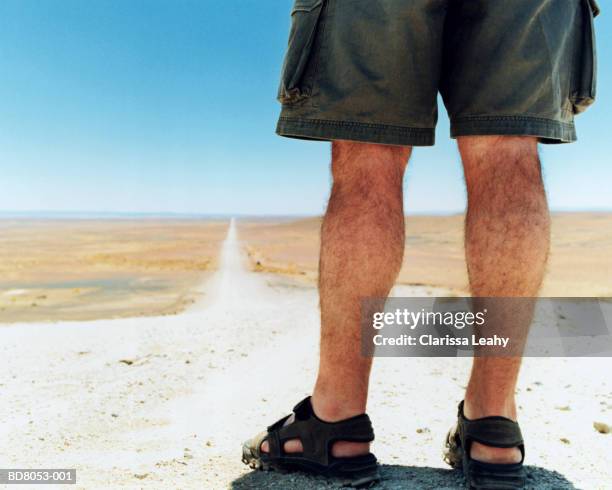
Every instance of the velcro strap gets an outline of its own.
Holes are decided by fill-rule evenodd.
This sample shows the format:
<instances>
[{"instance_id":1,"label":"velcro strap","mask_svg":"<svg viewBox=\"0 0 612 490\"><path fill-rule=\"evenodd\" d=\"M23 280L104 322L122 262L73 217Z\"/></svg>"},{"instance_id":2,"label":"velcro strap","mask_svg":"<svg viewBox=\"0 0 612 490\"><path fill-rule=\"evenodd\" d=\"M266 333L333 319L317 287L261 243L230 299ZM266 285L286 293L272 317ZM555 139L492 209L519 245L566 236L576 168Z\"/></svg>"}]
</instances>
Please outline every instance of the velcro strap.
<instances>
[{"instance_id":1,"label":"velcro strap","mask_svg":"<svg viewBox=\"0 0 612 490\"><path fill-rule=\"evenodd\" d=\"M269 455L273 458L277 458L281 456L283 452L283 444L280 439L278 430L272 430L274 431L269 431L267 439L269 447Z\"/></svg>"},{"instance_id":2,"label":"velcro strap","mask_svg":"<svg viewBox=\"0 0 612 490\"><path fill-rule=\"evenodd\" d=\"M330 439L339 440L358 442L370 442L374 440L374 431L369 417L367 414L363 414L346 420L331 424L326 424L327 434Z\"/></svg>"},{"instance_id":3,"label":"velcro strap","mask_svg":"<svg viewBox=\"0 0 612 490\"><path fill-rule=\"evenodd\" d=\"M523 437L519 425L514 421L501 417L489 417L475 420L464 420L464 425L465 437L488 446L503 448L517 447L523 444Z\"/></svg>"}]
</instances>

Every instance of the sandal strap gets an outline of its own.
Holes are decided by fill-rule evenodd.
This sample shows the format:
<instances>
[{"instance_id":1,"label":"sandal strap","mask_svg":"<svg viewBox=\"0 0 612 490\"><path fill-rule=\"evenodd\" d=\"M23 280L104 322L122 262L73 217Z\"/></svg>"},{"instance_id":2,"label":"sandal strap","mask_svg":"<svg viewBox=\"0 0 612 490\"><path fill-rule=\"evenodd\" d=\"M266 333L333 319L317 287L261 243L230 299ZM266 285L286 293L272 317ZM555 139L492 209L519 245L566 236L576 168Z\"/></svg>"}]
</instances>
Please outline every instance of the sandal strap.
<instances>
[{"instance_id":1,"label":"sandal strap","mask_svg":"<svg viewBox=\"0 0 612 490\"><path fill-rule=\"evenodd\" d=\"M299 439L304 447L300 457L320 464L325 466L329 465L332 458L331 451L332 445L336 441L370 442L374 440L374 434L371 422L367 414L363 414L336 422L326 422L318 418L313 411L310 397L308 397L294 407L295 418L293 422L285 426L283 425L289 416L283 418L268 428L269 453L271 458L278 458L282 456L291 457L291 453L285 454L283 450L284 442L293 439Z\"/></svg>"},{"instance_id":2,"label":"sandal strap","mask_svg":"<svg viewBox=\"0 0 612 490\"><path fill-rule=\"evenodd\" d=\"M524 457L524 442L520 428L518 423L510 419L499 416L486 417L472 420L466 418L463 412L464 401L459 404L458 415L464 440L467 442L468 450L472 440L488 446L502 448L518 447Z\"/></svg>"}]
</instances>

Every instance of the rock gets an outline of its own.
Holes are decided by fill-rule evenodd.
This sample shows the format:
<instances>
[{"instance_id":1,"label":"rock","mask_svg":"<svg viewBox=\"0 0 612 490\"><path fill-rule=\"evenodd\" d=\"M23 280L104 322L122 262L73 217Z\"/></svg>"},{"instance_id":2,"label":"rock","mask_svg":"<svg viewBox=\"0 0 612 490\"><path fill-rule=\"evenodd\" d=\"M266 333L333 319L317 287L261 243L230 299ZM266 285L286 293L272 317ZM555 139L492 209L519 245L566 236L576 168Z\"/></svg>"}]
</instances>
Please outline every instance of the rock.
<instances>
[{"instance_id":1,"label":"rock","mask_svg":"<svg viewBox=\"0 0 612 490\"><path fill-rule=\"evenodd\" d=\"M122 359L118 361L120 362L118 363L122 363L127 365L131 365L135 362L133 360L129 359Z\"/></svg>"},{"instance_id":2,"label":"rock","mask_svg":"<svg viewBox=\"0 0 612 490\"><path fill-rule=\"evenodd\" d=\"M599 433L604 434L609 434L612 430L611 426L605 423L597 421L593 423L593 426Z\"/></svg>"},{"instance_id":3,"label":"rock","mask_svg":"<svg viewBox=\"0 0 612 490\"><path fill-rule=\"evenodd\" d=\"M111 417L116 418L119 416L119 415L115 413L111 413Z\"/></svg>"},{"instance_id":4,"label":"rock","mask_svg":"<svg viewBox=\"0 0 612 490\"><path fill-rule=\"evenodd\" d=\"M138 479L141 480L142 480L148 477L148 473L144 473L146 474L134 474L133 476Z\"/></svg>"},{"instance_id":5,"label":"rock","mask_svg":"<svg viewBox=\"0 0 612 490\"><path fill-rule=\"evenodd\" d=\"M560 438L560 441L565 444L570 444L570 440L566 438Z\"/></svg>"}]
</instances>

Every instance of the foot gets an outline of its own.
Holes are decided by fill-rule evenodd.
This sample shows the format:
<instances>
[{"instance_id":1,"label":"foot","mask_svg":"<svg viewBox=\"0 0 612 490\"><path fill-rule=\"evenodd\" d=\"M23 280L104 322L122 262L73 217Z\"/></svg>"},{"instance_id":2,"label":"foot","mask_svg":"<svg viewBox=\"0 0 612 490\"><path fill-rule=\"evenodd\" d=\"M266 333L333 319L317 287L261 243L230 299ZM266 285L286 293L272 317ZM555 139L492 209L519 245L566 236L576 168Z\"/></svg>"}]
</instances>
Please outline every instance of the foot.
<instances>
[{"instance_id":1,"label":"foot","mask_svg":"<svg viewBox=\"0 0 612 490\"><path fill-rule=\"evenodd\" d=\"M242 462L255 470L287 472L301 471L340 480L343 486L361 487L370 485L380 480L377 458L371 453L367 452L368 443L375 440L371 422L367 414L363 413L348 416L334 422L321 419L321 412L315 413L311 397L307 397L295 406L293 410L294 417L284 417L253 438L245 442L242 447ZM367 442L364 444L350 444L352 440ZM268 438L272 444L263 446ZM277 446L282 440L284 447ZM304 440L304 447L298 442ZM296 455L291 453L301 451Z\"/></svg>"},{"instance_id":2,"label":"foot","mask_svg":"<svg viewBox=\"0 0 612 490\"><path fill-rule=\"evenodd\" d=\"M471 446L470 457L475 460L488 463L507 464L516 463L520 463L522 458L521 452L518 447L508 448L500 448L488 446L474 441ZM472 420L490 416L502 416L510 419L516 422L516 410L514 402L508 404L508 407L502 408L495 410L486 409L466 399L464 405L464 411L465 417Z\"/></svg>"},{"instance_id":3,"label":"foot","mask_svg":"<svg viewBox=\"0 0 612 490\"><path fill-rule=\"evenodd\" d=\"M314 412L318 418L326 422L335 422L349 418L362 413L348 410L344 410L338 407L325 409L322 403L317 403L317 399L313 397L312 401ZM346 441L338 441L333 444L332 449L332 455L335 457L350 457L368 454L370 447L370 443L361 443ZM300 439L293 439L285 442L283 446L284 451L288 453L299 453L303 451L303 447ZM267 439L261 445L261 451L264 453L269 453L269 447ZM293 422L295 415L291 415L284 424L286 426Z\"/></svg>"}]
</instances>

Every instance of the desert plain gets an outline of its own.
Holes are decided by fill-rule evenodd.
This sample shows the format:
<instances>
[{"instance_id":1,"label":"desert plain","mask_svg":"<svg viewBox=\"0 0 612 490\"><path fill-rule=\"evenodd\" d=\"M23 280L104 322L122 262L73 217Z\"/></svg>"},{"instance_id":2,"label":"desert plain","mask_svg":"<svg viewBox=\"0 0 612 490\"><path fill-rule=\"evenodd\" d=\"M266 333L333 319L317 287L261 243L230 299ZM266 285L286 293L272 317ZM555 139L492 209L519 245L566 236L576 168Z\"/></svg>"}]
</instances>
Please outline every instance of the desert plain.
<instances>
[{"instance_id":1,"label":"desert plain","mask_svg":"<svg viewBox=\"0 0 612 490\"><path fill-rule=\"evenodd\" d=\"M82 219L77 220L1 219L0 224L0 323L39 321L85 320L175 314L185 310L202 295L201 286L217 268L220 248L228 229L228 220L180 219ZM612 213L555 213L552 220L552 240L548 268L541 295L548 297L612 297ZM406 216L406 241L404 262L397 283L401 286L431 288L459 296L468 295L468 281L463 250L463 215L445 216ZM317 278L320 218L263 218L238 220L238 230L252 271L276 274L308 286L315 286Z\"/></svg>"},{"instance_id":2,"label":"desert plain","mask_svg":"<svg viewBox=\"0 0 612 490\"><path fill-rule=\"evenodd\" d=\"M36 321L84 320L174 314L184 310L199 297L198 287L217 266L219 248L227 232L227 221L135 219L0 219L0 323Z\"/></svg>"},{"instance_id":3,"label":"desert plain","mask_svg":"<svg viewBox=\"0 0 612 490\"><path fill-rule=\"evenodd\" d=\"M612 297L612 213L553 213L551 227L551 247L546 277L540 295L547 297ZM406 235L405 256L397 284L402 285L444 288L458 295L468 295L468 280L463 248L464 215L445 216L407 216L405 220ZM315 284L317 275L320 217L297 220L261 220L241 223L239 227L241 236L246 243L247 250L253 270L282 274Z\"/></svg>"}]
</instances>

